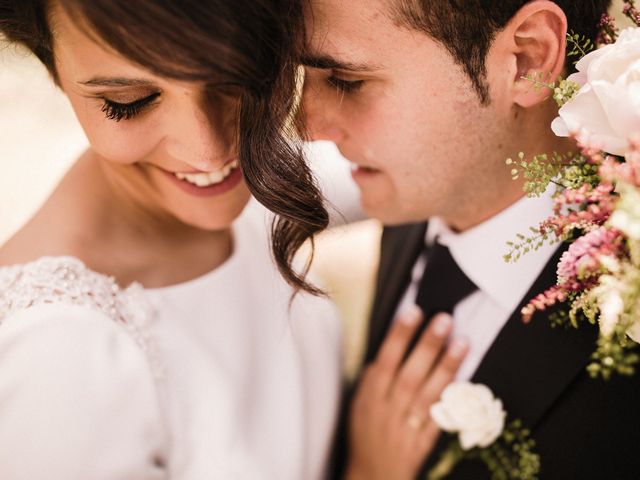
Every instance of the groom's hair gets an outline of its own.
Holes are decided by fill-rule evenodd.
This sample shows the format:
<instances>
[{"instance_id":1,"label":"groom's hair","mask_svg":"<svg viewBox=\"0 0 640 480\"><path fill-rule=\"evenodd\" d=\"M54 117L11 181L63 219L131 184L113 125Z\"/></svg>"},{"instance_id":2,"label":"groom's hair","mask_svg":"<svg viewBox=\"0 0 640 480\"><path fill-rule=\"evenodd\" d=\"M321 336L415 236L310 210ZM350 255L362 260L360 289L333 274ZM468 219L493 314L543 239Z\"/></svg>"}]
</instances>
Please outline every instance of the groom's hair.
<instances>
[{"instance_id":1,"label":"groom's hair","mask_svg":"<svg viewBox=\"0 0 640 480\"><path fill-rule=\"evenodd\" d=\"M503 29L509 21L529 0L394 0L393 16L402 25L423 31L446 47L470 78L483 103L489 103L489 93L486 81L486 57L495 35ZM569 30L595 41L599 30L598 23L611 5L611 0L553 0L565 13L568 20ZM573 68L574 58L568 58L567 68L570 72Z\"/></svg>"}]
</instances>

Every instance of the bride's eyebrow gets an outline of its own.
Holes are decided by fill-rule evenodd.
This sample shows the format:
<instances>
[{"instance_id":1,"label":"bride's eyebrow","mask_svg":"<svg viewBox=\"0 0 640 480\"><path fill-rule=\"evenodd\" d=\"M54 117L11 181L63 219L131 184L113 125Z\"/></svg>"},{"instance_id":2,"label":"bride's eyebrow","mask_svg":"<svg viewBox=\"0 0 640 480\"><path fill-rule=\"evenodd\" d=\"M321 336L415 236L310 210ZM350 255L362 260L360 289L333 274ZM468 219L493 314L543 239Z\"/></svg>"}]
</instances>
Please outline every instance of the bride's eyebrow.
<instances>
[{"instance_id":1,"label":"bride's eyebrow","mask_svg":"<svg viewBox=\"0 0 640 480\"><path fill-rule=\"evenodd\" d=\"M367 62L361 63L357 63L339 60L329 55L303 55L300 62L304 66L318 69L351 71L354 72L368 72L378 70L382 67Z\"/></svg>"},{"instance_id":2,"label":"bride's eyebrow","mask_svg":"<svg viewBox=\"0 0 640 480\"><path fill-rule=\"evenodd\" d=\"M79 82L80 84L91 87L132 87L130 86L138 87L143 86L147 87L154 86L154 83L146 79L142 79L118 77L96 77L87 81Z\"/></svg>"}]
</instances>

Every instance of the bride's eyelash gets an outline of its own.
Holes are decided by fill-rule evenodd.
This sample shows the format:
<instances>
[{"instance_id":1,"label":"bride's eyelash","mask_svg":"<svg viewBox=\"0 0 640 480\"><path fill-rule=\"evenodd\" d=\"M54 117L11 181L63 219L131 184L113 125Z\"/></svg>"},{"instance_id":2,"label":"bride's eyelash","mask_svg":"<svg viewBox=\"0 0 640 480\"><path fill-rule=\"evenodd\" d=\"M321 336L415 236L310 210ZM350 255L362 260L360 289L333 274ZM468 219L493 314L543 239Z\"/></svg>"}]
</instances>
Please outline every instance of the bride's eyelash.
<instances>
[{"instance_id":1,"label":"bride's eyelash","mask_svg":"<svg viewBox=\"0 0 640 480\"><path fill-rule=\"evenodd\" d=\"M130 120L139 114L161 95L157 92L144 98L128 103L121 103L115 102L106 98L103 98L103 105L101 110L105 115L107 119L119 122L123 120Z\"/></svg>"},{"instance_id":2,"label":"bride's eyelash","mask_svg":"<svg viewBox=\"0 0 640 480\"><path fill-rule=\"evenodd\" d=\"M363 80L352 81L348 81L337 77L335 75L331 75L327 80L328 83L340 92L345 93L352 93L357 91L363 86L364 82Z\"/></svg>"}]
</instances>

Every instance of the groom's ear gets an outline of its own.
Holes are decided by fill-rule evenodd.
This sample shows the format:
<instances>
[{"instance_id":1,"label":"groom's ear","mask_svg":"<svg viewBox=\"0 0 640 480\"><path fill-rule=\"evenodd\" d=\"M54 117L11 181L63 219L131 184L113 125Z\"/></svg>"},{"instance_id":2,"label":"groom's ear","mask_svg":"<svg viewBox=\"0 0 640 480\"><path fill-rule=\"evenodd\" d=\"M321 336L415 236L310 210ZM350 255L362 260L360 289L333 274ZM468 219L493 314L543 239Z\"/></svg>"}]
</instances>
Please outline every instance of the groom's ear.
<instances>
[{"instance_id":1,"label":"groom's ear","mask_svg":"<svg viewBox=\"0 0 640 480\"><path fill-rule=\"evenodd\" d=\"M555 82L565 68L566 52L567 18L561 7L549 0L535 0L522 7L508 23L504 30L497 35L494 45L499 43L501 47L495 54L500 57L503 65L509 65L509 78L504 79L513 103L524 108L532 107L544 101L551 94L547 88L540 89L528 78L547 83ZM500 61L497 57L493 61Z\"/></svg>"}]
</instances>

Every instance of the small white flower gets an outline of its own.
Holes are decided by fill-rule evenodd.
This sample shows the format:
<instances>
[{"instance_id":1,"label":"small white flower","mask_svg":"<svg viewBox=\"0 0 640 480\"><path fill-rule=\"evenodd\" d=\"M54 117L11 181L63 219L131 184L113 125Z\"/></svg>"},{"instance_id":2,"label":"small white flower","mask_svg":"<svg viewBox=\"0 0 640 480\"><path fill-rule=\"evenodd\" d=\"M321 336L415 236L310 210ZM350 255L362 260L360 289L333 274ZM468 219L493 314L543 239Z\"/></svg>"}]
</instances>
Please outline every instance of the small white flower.
<instances>
[{"instance_id":1,"label":"small white flower","mask_svg":"<svg viewBox=\"0 0 640 480\"><path fill-rule=\"evenodd\" d=\"M629 337L630 338L637 343L640 343L640 321L636 321L626 332Z\"/></svg>"},{"instance_id":2,"label":"small white flower","mask_svg":"<svg viewBox=\"0 0 640 480\"><path fill-rule=\"evenodd\" d=\"M621 33L616 43L605 46L588 54L579 61L576 66L578 73L572 75L567 79L583 85L577 95L560 109L559 116L552 124L553 131L559 136L567 136L571 133L576 134L580 132L588 137L590 146L596 146L609 153L623 156L628 152L630 138L640 131L640 28L628 28Z\"/></svg>"},{"instance_id":3,"label":"small white flower","mask_svg":"<svg viewBox=\"0 0 640 480\"><path fill-rule=\"evenodd\" d=\"M615 281L615 277L606 276L601 277L601 286L607 285L608 288L603 289L603 293L599 296L598 301L600 312L600 317L599 321L601 334L607 338L612 335L617 324L624 309L624 303L619 291L613 286L613 282L608 282L609 277Z\"/></svg>"},{"instance_id":4,"label":"small white flower","mask_svg":"<svg viewBox=\"0 0 640 480\"><path fill-rule=\"evenodd\" d=\"M627 289L627 285L620 279L613 275L602 275L599 280L599 284L592 290L592 294L595 295L600 312L599 321L601 335L605 337L610 337L613 333L615 328L618 324L625 308L623 297L623 292ZM636 320L626 331L627 335L635 342L640 343L640 320Z\"/></svg>"},{"instance_id":5,"label":"small white flower","mask_svg":"<svg viewBox=\"0 0 640 480\"><path fill-rule=\"evenodd\" d=\"M620 199L612 215L609 220L609 224L622 232L628 237L635 240L640 240L640 189L624 183L619 183L617 189L620 194Z\"/></svg>"},{"instance_id":6,"label":"small white flower","mask_svg":"<svg viewBox=\"0 0 640 480\"><path fill-rule=\"evenodd\" d=\"M477 447L485 448L492 444L501 435L504 428L506 413L500 400L494 397L493 393L487 386L465 382L457 382L449 385L444 391L440 401L432 406L430 412L432 418L439 426L443 430L450 433L458 433L461 446L465 451Z\"/></svg>"},{"instance_id":7,"label":"small white flower","mask_svg":"<svg viewBox=\"0 0 640 480\"><path fill-rule=\"evenodd\" d=\"M620 262L615 256L609 255L603 255L599 256L599 260L603 267L607 269L610 272L615 274L619 272L621 268L620 266Z\"/></svg>"}]
</instances>

